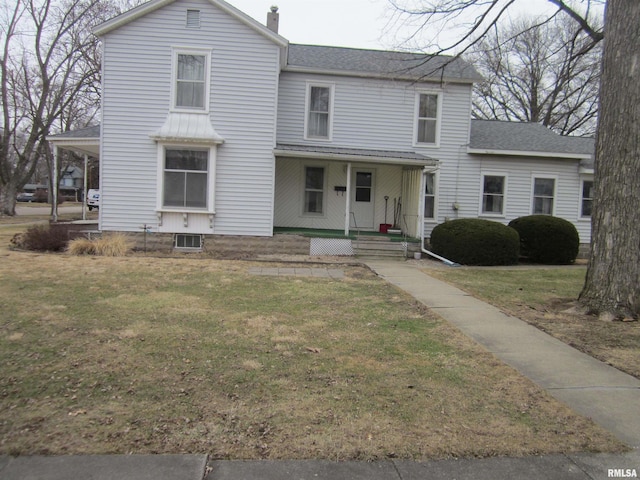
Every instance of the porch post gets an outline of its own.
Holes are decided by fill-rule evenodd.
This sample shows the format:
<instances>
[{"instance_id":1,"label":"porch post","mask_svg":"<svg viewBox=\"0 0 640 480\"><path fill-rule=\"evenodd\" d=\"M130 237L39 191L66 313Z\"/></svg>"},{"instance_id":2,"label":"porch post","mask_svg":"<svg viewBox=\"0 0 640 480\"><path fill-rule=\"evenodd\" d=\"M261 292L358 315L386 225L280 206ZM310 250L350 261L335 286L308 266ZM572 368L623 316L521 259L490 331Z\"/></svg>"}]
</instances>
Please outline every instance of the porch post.
<instances>
[{"instance_id":1,"label":"porch post","mask_svg":"<svg viewBox=\"0 0 640 480\"><path fill-rule=\"evenodd\" d=\"M52 218L53 222L57 222L58 218L58 157L59 151L58 146L54 143L53 156L53 166L52 179L53 179L51 187L52 189Z\"/></svg>"},{"instance_id":2,"label":"porch post","mask_svg":"<svg viewBox=\"0 0 640 480\"><path fill-rule=\"evenodd\" d=\"M86 214L87 204L86 200L88 180L87 177L88 160L88 156L86 153L84 156L84 168L83 191L82 220L86 220Z\"/></svg>"},{"instance_id":3,"label":"porch post","mask_svg":"<svg viewBox=\"0 0 640 480\"><path fill-rule=\"evenodd\" d=\"M350 220L351 198L351 164L350 161L347 165L347 174L346 187L345 218L345 236L349 236L350 224Z\"/></svg>"}]
</instances>

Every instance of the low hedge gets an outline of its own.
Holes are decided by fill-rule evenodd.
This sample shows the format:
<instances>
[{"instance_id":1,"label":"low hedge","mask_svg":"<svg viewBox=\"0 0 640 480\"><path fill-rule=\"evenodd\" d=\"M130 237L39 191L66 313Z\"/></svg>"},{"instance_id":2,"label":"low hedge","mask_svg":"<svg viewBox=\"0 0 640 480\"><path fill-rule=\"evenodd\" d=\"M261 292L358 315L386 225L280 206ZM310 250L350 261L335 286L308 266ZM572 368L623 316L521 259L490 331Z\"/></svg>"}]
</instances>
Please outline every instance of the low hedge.
<instances>
[{"instance_id":1,"label":"low hedge","mask_svg":"<svg viewBox=\"0 0 640 480\"><path fill-rule=\"evenodd\" d=\"M519 233L520 239L520 251L523 258L530 262L546 264L570 264L574 262L579 252L580 240L576 227L570 222L561 218L547 215L531 215L512 220L508 225Z\"/></svg>"},{"instance_id":2,"label":"low hedge","mask_svg":"<svg viewBox=\"0 0 640 480\"><path fill-rule=\"evenodd\" d=\"M466 265L512 265L517 263L519 258L519 247L520 243L517 231L497 222L480 219L456 219L436 226L432 232L430 240L432 250L437 254L455 262Z\"/></svg>"}]
</instances>

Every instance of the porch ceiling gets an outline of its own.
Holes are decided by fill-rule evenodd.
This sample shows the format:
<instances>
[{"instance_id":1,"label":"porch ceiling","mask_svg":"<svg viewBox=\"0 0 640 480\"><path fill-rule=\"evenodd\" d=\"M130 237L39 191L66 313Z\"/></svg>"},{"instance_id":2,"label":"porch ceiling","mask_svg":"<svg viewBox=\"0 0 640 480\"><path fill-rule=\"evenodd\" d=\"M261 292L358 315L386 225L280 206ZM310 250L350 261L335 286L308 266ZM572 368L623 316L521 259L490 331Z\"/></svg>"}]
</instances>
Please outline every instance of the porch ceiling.
<instances>
[{"instance_id":1,"label":"porch ceiling","mask_svg":"<svg viewBox=\"0 0 640 480\"><path fill-rule=\"evenodd\" d=\"M320 159L329 159L338 161L395 164L418 166L435 166L439 164L438 160L414 152L402 151L389 151L335 147L304 145L282 144L277 144L274 152L275 156L286 157Z\"/></svg>"}]
</instances>

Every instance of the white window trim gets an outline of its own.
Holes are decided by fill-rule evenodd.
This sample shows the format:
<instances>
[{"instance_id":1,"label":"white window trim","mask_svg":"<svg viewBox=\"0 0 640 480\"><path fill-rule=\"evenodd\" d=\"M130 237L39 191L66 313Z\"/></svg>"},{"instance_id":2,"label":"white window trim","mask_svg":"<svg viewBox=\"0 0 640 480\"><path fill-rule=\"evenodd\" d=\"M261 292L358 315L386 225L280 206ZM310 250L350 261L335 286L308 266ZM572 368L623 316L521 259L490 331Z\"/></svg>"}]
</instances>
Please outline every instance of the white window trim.
<instances>
[{"instance_id":1,"label":"white window trim","mask_svg":"<svg viewBox=\"0 0 640 480\"><path fill-rule=\"evenodd\" d=\"M335 83L321 82L313 82L309 81L306 83L305 104L304 129L304 140L327 142L331 142L333 138L334 99L335 97ZM328 127L328 136L324 137L310 136L308 133L309 114L311 90L312 87L329 88L330 93Z\"/></svg>"},{"instance_id":2,"label":"white window trim","mask_svg":"<svg viewBox=\"0 0 640 480\"><path fill-rule=\"evenodd\" d=\"M552 209L551 216L556 216L557 203L558 199L557 195L558 187L558 176L554 175L544 174L539 174L533 173L531 179L530 211L532 215L538 215L534 213L535 183L535 179L550 179L554 180L553 205ZM545 215L543 214L538 214L541 215Z\"/></svg>"},{"instance_id":3,"label":"white window trim","mask_svg":"<svg viewBox=\"0 0 640 480\"><path fill-rule=\"evenodd\" d=\"M417 90L415 96L414 110L413 117L413 147L430 148L438 148L440 145L440 139L442 116L442 108L443 98L442 91L438 90ZM419 123L420 96L424 94L429 95L437 95L437 113L436 122L435 143L426 143L418 141Z\"/></svg>"},{"instance_id":4,"label":"white window trim","mask_svg":"<svg viewBox=\"0 0 640 480\"><path fill-rule=\"evenodd\" d=\"M327 218L328 183L329 171L328 164L324 163L317 163L306 163L302 165L300 186L301 184L301 209L300 211L301 217L314 218ZM306 171L307 167L324 168L323 185L323 194L322 213L305 212L306 182Z\"/></svg>"},{"instance_id":5,"label":"white window trim","mask_svg":"<svg viewBox=\"0 0 640 480\"><path fill-rule=\"evenodd\" d=\"M156 212L197 213L215 215L215 191L216 163L217 145L212 145L196 144L164 143L158 142L157 153L157 185ZM204 150L208 150L209 156L207 175L207 207L202 209L198 208L176 207L168 207L163 205L164 193L164 177L165 153L166 149Z\"/></svg>"},{"instance_id":6,"label":"white window trim","mask_svg":"<svg viewBox=\"0 0 640 480\"><path fill-rule=\"evenodd\" d=\"M438 170L434 172L430 172L434 177L434 217L424 217L424 204L426 196L425 189L426 191L426 174L424 180L425 186L422 192L422 200L421 207L422 213L421 215L424 222L433 224L438 222L438 211L439 189L439 181L440 171Z\"/></svg>"},{"instance_id":7,"label":"white window trim","mask_svg":"<svg viewBox=\"0 0 640 480\"><path fill-rule=\"evenodd\" d=\"M479 202L478 213L479 217L504 218L506 217L507 203L508 179L508 175L504 173L489 171L482 171L481 176ZM503 195L502 212L498 213L486 212L483 211L484 195L484 181L486 176L502 177L504 178ZM533 207L533 199L532 201L532 209Z\"/></svg>"},{"instance_id":8,"label":"white window trim","mask_svg":"<svg viewBox=\"0 0 640 480\"><path fill-rule=\"evenodd\" d=\"M211 63L211 49L188 47L172 46L172 53L171 76L170 99L170 111L182 113L195 113L208 114L210 109ZM178 55L200 55L205 56L204 105L204 109L180 107L176 106L177 94L177 79Z\"/></svg>"},{"instance_id":9,"label":"white window trim","mask_svg":"<svg viewBox=\"0 0 640 480\"><path fill-rule=\"evenodd\" d=\"M584 184L586 182L594 182L594 178L584 177L580 177L579 190L578 216L578 221L589 222L592 220L592 215L584 216L582 213L583 198ZM593 203L593 197L592 200Z\"/></svg>"}]
</instances>

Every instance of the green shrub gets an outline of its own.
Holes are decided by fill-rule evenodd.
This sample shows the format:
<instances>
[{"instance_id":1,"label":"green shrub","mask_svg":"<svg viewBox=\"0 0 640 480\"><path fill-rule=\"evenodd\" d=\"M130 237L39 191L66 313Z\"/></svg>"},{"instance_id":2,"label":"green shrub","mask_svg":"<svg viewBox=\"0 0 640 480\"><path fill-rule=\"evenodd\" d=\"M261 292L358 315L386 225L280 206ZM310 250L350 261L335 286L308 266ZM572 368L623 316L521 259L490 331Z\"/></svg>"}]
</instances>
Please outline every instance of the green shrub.
<instances>
[{"instance_id":1,"label":"green shrub","mask_svg":"<svg viewBox=\"0 0 640 480\"><path fill-rule=\"evenodd\" d=\"M24 249L36 251L52 251L57 252L65 249L68 241L68 233L66 227L59 225L51 224L53 225L37 225L29 228L24 234L21 240Z\"/></svg>"},{"instance_id":2,"label":"green shrub","mask_svg":"<svg viewBox=\"0 0 640 480\"><path fill-rule=\"evenodd\" d=\"M461 264L470 265L510 265L518 263L519 253L519 238L516 231L500 223L481 219L458 219L441 224L435 227L432 232L430 241L434 253Z\"/></svg>"},{"instance_id":3,"label":"green shrub","mask_svg":"<svg viewBox=\"0 0 640 480\"><path fill-rule=\"evenodd\" d=\"M534 263L551 264L569 264L574 262L578 254L580 241L578 232L572 223L564 219L547 215L531 215L512 220L508 225L520 233L520 250L522 257Z\"/></svg>"}]
</instances>

